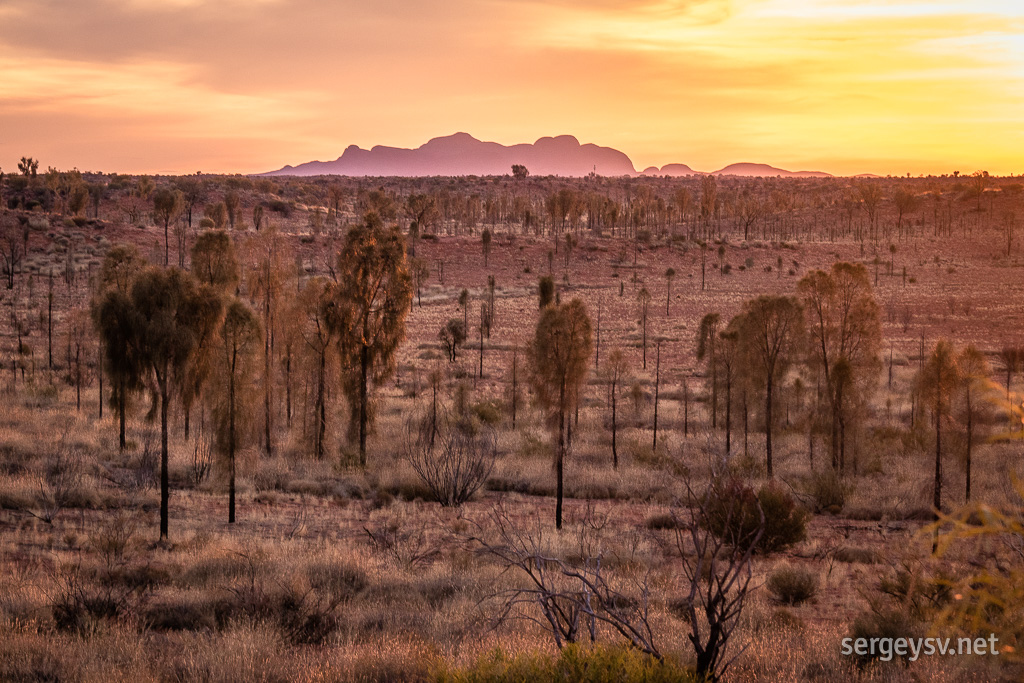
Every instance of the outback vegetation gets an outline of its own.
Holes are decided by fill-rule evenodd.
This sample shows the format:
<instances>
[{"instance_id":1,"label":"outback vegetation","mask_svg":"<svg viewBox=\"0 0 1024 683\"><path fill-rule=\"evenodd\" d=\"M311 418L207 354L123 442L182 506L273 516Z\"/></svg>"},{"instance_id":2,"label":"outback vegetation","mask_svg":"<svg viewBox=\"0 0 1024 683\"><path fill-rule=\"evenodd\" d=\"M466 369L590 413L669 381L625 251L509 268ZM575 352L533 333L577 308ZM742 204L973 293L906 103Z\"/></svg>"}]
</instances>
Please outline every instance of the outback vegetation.
<instances>
[{"instance_id":1,"label":"outback vegetation","mask_svg":"<svg viewBox=\"0 0 1024 683\"><path fill-rule=\"evenodd\" d=\"M505 177L375 178L140 177L48 170L26 157L0 188L0 680L417 681L594 680L1017 680L1024 672L1023 440L1024 258L1018 229L1024 210L1024 183L983 173L923 178L537 178L521 166ZM915 636L985 637L998 636L1001 655L882 660L841 656L843 637Z\"/></svg>"}]
</instances>

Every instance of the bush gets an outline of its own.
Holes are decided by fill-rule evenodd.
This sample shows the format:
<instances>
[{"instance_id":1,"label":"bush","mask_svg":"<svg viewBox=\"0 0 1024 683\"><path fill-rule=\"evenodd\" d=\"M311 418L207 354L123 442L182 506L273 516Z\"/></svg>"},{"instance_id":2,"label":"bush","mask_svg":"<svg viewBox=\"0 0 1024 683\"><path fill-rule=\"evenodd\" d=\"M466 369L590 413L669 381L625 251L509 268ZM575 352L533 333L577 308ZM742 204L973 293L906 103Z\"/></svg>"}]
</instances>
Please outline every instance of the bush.
<instances>
[{"instance_id":1,"label":"bush","mask_svg":"<svg viewBox=\"0 0 1024 683\"><path fill-rule=\"evenodd\" d=\"M835 470L829 469L825 471L813 473L809 478L806 485L807 491L813 501L816 513L826 512L832 514L839 514L844 509L851 486L841 478Z\"/></svg>"},{"instance_id":2,"label":"bush","mask_svg":"<svg viewBox=\"0 0 1024 683\"><path fill-rule=\"evenodd\" d=\"M817 577L811 572L805 569L783 565L775 570L768 578L767 586L773 597L781 603L788 605L798 605L814 597L817 593L818 583Z\"/></svg>"},{"instance_id":3,"label":"bush","mask_svg":"<svg viewBox=\"0 0 1024 683\"><path fill-rule=\"evenodd\" d=\"M924 636L925 628L916 620L912 619L906 611L898 609L884 609L861 614L855 619L850 629L849 636L855 640L861 638L868 639L869 643L873 639L887 639L890 643L899 638L919 638ZM874 654L855 655L858 666L863 666L874 660L883 658L882 654L876 649Z\"/></svg>"},{"instance_id":4,"label":"bush","mask_svg":"<svg viewBox=\"0 0 1024 683\"><path fill-rule=\"evenodd\" d=\"M767 554L785 549L803 540L806 534L807 511L800 507L789 494L776 485L767 484L757 492L735 480L712 494L707 501L708 511L707 517L709 530L721 539L743 538L755 532L764 513L764 531L758 545L758 550Z\"/></svg>"}]
</instances>

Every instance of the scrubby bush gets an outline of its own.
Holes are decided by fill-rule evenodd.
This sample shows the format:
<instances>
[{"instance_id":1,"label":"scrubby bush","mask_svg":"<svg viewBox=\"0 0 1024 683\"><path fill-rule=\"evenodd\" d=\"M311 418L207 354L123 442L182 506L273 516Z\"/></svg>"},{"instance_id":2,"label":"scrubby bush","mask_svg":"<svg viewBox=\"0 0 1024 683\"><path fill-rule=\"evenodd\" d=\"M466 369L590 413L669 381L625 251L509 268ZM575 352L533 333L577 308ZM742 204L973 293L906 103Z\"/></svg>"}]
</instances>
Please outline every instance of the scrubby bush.
<instances>
[{"instance_id":1,"label":"scrubby bush","mask_svg":"<svg viewBox=\"0 0 1024 683\"><path fill-rule=\"evenodd\" d=\"M845 507L847 498L852 488L835 470L829 469L825 471L812 473L805 484L807 493L813 502L815 512L826 512L832 514L839 514Z\"/></svg>"},{"instance_id":2,"label":"scrubby bush","mask_svg":"<svg viewBox=\"0 0 1024 683\"><path fill-rule=\"evenodd\" d=\"M798 605L812 598L817 594L818 580L816 575L810 571L802 568L783 565L776 569L769 577L767 583L768 589L776 600L787 605Z\"/></svg>"},{"instance_id":3,"label":"scrubby bush","mask_svg":"<svg viewBox=\"0 0 1024 683\"><path fill-rule=\"evenodd\" d=\"M709 497L707 517L710 531L720 538L741 538L750 534L760 524L762 515L764 519L764 531L757 547L758 551L766 554L783 550L803 540L806 534L807 511L797 504L791 495L776 485L769 483L756 492L751 488L735 480L726 484L720 491Z\"/></svg>"}]
</instances>

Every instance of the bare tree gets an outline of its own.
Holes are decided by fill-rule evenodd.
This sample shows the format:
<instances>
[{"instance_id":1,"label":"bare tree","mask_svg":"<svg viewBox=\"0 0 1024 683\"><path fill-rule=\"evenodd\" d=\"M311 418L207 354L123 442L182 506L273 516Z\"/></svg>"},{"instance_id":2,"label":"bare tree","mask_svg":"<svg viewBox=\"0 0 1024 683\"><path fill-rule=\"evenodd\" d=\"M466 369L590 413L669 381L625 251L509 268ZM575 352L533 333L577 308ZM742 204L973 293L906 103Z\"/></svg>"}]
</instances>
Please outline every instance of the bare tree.
<instances>
[{"instance_id":1,"label":"bare tree","mask_svg":"<svg viewBox=\"0 0 1024 683\"><path fill-rule=\"evenodd\" d=\"M691 632L688 637L696 652L696 672L699 679L717 682L742 650L730 658L726 657L729 643L737 628L748 596L752 577L752 558L765 529L764 514L758 503L759 523L734 525L733 520L744 514L742 500L726 495L721 482L715 479L703 494L696 493L687 481L685 506L689 511L688 518L677 512L673 513L675 549L682 561L683 571L689 591L684 600L688 614ZM724 522L728 533L717 535L709 531ZM707 632L701 628L706 622Z\"/></svg>"},{"instance_id":2,"label":"bare tree","mask_svg":"<svg viewBox=\"0 0 1024 683\"><path fill-rule=\"evenodd\" d=\"M617 403L622 386L628 382L626 374L628 369L624 354L620 348L616 347L609 354L603 373L608 386L610 412L610 421L611 441L613 460L613 469L617 469L618 465L617 438L618 426Z\"/></svg>"},{"instance_id":3,"label":"bare tree","mask_svg":"<svg viewBox=\"0 0 1024 683\"><path fill-rule=\"evenodd\" d=\"M215 444L218 452L227 459L229 482L229 500L228 523L235 523L236 463L236 451L247 443L252 434L252 418L254 399L254 387L250 378L255 375L255 352L261 338L259 322L252 310L238 299L234 299L228 306L216 342L216 355L218 361L215 366L213 387L216 398L213 413L216 430Z\"/></svg>"},{"instance_id":4,"label":"bare tree","mask_svg":"<svg viewBox=\"0 0 1024 683\"><path fill-rule=\"evenodd\" d=\"M935 426L935 461L933 491L933 506L937 515L942 511L941 500L943 478L942 471L942 424L948 418L954 392L959 388L963 375L952 344L945 340L939 340L925 363L918 372L915 381L915 388L922 405L927 405L931 411Z\"/></svg>"}]
</instances>

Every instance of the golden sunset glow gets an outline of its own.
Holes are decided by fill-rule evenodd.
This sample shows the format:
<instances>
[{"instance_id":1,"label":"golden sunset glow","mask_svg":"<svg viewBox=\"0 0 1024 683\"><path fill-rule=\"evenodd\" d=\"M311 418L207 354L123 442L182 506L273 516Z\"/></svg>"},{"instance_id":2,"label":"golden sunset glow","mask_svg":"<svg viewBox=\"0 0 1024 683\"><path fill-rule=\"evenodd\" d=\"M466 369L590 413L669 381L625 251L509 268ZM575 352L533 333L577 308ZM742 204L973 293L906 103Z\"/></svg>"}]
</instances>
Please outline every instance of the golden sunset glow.
<instances>
[{"instance_id":1,"label":"golden sunset glow","mask_svg":"<svg viewBox=\"0 0 1024 683\"><path fill-rule=\"evenodd\" d=\"M416 147L431 138L460 131L509 145L561 133L626 152L638 169L677 161L708 172L740 160L839 174L969 173L982 168L994 174L1024 173L1024 4L1016 0L691 0L656 2L620 0L537 2L522 0L329 3L312 0L222 1L218 0L9 0L0 5L0 165L9 172L23 154L40 159L43 167L129 172L258 172L315 159L335 159L350 144Z\"/></svg>"}]
</instances>

